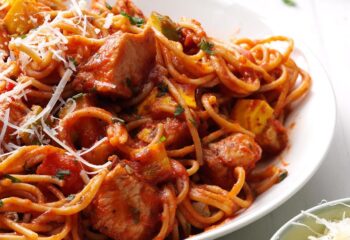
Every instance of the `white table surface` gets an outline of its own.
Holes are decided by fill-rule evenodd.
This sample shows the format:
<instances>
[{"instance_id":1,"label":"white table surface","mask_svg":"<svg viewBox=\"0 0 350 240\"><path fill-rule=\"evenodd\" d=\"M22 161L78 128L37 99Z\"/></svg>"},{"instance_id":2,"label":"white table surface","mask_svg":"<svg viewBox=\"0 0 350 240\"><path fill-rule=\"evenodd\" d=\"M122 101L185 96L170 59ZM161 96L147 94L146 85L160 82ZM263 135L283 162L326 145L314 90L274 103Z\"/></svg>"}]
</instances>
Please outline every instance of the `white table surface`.
<instances>
[{"instance_id":1,"label":"white table surface","mask_svg":"<svg viewBox=\"0 0 350 240\"><path fill-rule=\"evenodd\" d=\"M323 64L328 73L335 92L337 105L337 123L334 138L328 153L321 167L309 182L296 194L284 204L266 216L248 226L220 239L227 240L267 240L289 219L304 210L318 204L324 199L329 201L350 196L350 80L350 0L295 0L297 7L290 7L284 4L282 0L248 0L244 1L232 0L254 11L263 17L272 20L276 19L286 26L281 34L301 39L315 54ZM322 137L322 129L320 129L320 137Z\"/></svg>"}]
</instances>

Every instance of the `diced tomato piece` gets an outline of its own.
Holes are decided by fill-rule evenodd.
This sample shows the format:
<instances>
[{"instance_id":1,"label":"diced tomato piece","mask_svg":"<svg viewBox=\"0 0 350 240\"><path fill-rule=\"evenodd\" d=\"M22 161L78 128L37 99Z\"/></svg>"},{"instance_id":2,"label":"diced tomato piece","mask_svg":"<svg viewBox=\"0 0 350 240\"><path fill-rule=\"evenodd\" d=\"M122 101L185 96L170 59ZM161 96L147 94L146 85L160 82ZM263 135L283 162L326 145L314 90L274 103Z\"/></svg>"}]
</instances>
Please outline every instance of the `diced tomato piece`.
<instances>
[{"instance_id":1,"label":"diced tomato piece","mask_svg":"<svg viewBox=\"0 0 350 240\"><path fill-rule=\"evenodd\" d=\"M5 91L9 91L11 90L16 86L12 83L10 82L9 81L6 85Z\"/></svg>"},{"instance_id":2,"label":"diced tomato piece","mask_svg":"<svg viewBox=\"0 0 350 240\"><path fill-rule=\"evenodd\" d=\"M84 186L84 183L80 175L81 170L83 169L80 163L73 158L75 157L54 153L48 156L41 164L37 169L36 173L39 174L57 176L61 177L65 181L62 188L62 192L67 195L79 192Z\"/></svg>"}]
</instances>

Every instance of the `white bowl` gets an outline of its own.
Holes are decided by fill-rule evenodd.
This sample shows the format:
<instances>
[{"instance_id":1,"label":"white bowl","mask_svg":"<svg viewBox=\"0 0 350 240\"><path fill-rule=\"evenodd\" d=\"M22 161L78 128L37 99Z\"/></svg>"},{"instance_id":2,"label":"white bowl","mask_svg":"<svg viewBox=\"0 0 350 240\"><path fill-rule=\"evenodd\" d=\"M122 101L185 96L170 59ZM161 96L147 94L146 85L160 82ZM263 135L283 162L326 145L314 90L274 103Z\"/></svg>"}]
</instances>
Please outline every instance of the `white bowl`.
<instances>
[{"instance_id":1,"label":"white bowl","mask_svg":"<svg viewBox=\"0 0 350 240\"><path fill-rule=\"evenodd\" d=\"M314 231L320 234L324 234L325 226L317 223L315 219L303 213L301 213L293 218L280 228L273 236L270 240L296 240L294 239L303 240L308 240L308 236L315 236L315 234L308 229L310 228ZM347 198L321 204L310 209L304 212L311 213L317 217L326 219L330 221L335 221L343 219L343 217L350 217L350 198ZM309 227L309 228L301 225L297 225L294 223L300 223L305 225Z\"/></svg>"},{"instance_id":2,"label":"white bowl","mask_svg":"<svg viewBox=\"0 0 350 240\"><path fill-rule=\"evenodd\" d=\"M313 175L318 168L328 150L334 132L336 112L334 95L326 73L319 62L310 51L297 40L295 44L296 48L294 58L300 66L309 72L313 79L313 85L310 93L288 119L288 124L295 122L295 126L290 133L290 149L283 154L283 159L290 164L286 168L290 174L284 181L276 185L258 197L251 207L230 221L218 227L191 237L192 240L207 239L214 239L239 229L260 218L278 207L299 190ZM259 38L273 34L279 35L263 22L258 15L247 9L228 0L203 0L199 1L191 0L133 0L147 16L153 10L169 16L176 21L183 16L196 19L201 22L209 35L222 39L227 40L239 29L239 35L251 38Z\"/></svg>"}]
</instances>

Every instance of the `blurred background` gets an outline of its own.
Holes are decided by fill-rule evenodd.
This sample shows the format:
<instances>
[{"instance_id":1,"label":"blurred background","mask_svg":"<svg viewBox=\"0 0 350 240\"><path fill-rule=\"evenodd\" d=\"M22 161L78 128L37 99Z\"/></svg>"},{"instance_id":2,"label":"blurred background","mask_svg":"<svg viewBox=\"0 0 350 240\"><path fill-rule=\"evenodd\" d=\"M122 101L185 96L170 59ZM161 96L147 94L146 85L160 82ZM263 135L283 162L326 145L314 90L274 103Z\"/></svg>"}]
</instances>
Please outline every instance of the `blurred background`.
<instances>
[{"instance_id":1,"label":"blurred background","mask_svg":"<svg viewBox=\"0 0 350 240\"><path fill-rule=\"evenodd\" d=\"M337 105L337 121L334 139L321 167L310 181L293 197L280 207L268 215L240 230L221 239L224 240L267 240L287 221L301 211L318 204L323 200L329 201L350 196L350 70L350 0L344 0L263 0L247 0L243 1L235 0L230 0L247 8L254 11L270 24L278 29L278 34L286 35L300 40L309 47L321 62L327 71L335 93ZM318 136L322 138L322 128Z\"/></svg>"}]
</instances>

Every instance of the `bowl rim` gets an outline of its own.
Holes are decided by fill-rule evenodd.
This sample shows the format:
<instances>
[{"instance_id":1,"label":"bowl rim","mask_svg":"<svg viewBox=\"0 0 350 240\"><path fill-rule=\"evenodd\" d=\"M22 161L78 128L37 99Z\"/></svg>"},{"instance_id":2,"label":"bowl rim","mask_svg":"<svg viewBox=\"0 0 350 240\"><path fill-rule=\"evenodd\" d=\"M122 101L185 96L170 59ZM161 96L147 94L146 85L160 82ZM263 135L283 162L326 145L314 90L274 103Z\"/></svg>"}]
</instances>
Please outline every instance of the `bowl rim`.
<instances>
[{"instance_id":1,"label":"bowl rim","mask_svg":"<svg viewBox=\"0 0 350 240\"><path fill-rule=\"evenodd\" d=\"M274 235L269 239L272 240L277 240L279 239L281 234L285 231L294 223L301 219L305 218L305 216L303 212L308 213L314 213L320 210L326 209L328 208L330 209L335 206L346 203L350 203L350 197L346 197L348 198L344 198L322 203L322 202L318 205L312 207L300 213L289 220L276 231Z\"/></svg>"}]
</instances>

